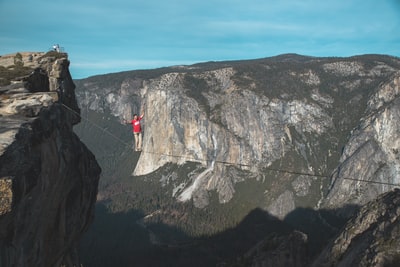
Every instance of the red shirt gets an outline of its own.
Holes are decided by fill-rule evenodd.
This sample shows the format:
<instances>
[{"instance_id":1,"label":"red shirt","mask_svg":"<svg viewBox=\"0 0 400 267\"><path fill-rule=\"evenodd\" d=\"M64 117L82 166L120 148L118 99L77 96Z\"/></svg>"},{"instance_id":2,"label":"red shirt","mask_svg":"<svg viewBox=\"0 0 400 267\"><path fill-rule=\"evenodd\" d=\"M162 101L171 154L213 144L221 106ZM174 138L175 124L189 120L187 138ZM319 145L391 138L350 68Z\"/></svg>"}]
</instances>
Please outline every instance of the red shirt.
<instances>
[{"instance_id":1,"label":"red shirt","mask_svg":"<svg viewBox=\"0 0 400 267\"><path fill-rule=\"evenodd\" d=\"M141 128L140 121L142 118L142 116L139 116L137 120L133 119L131 122L131 123L133 127L133 132L136 133L141 132Z\"/></svg>"}]
</instances>

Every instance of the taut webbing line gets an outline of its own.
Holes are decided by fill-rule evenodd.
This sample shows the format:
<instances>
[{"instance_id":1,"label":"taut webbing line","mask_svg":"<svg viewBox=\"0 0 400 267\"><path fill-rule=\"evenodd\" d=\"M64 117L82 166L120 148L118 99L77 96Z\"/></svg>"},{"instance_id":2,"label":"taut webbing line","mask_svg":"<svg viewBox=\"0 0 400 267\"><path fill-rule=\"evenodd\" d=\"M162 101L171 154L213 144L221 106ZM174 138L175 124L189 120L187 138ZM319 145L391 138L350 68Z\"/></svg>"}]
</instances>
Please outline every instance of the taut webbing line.
<instances>
[{"instance_id":1,"label":"taut webbing line","mask_svg":"<svg viewBox=\"0 0 400 267\"><path fill-rule=\"evenodd\" d=\"M93 122L88 119L81 116L80 114L69 107L62 103L60 104L65 108L78 116L82 119L83 119L88 122L95 127L108 134L115 139L125 145L130 145L124 141L110 132Z\"/></svg>"},{"instance_id":2,"label":"taut webbing line","mask_svg":"<svg viewBox=\"0 0 400 267\"><path fill-rule=\"evenodd\" d=\"M240 163L236 163L224 161L216 160L208 160L192 158L189 158L185 156L153 152L143 150L141 153L145 153L152 154L177 158L183 158L197 162L212 162L227 165L239 166L248 167L253 167L254 165ZM78 116L91 124L97 128L111 136L113 138L126 146L130 146L130 144L124 141L107 130L86 118L82 117L79 113L62 103L61 105ZM291 174L323 178L330 178L330 175L314 173L310 173L286 170L268 167L263 167L264 170L272 171ZM386 182L372 181L353 178L347 177L341 177L342 179L367 183L385 185L391 186L400 187L400 184Z\"/></svg>"}]
</instances>

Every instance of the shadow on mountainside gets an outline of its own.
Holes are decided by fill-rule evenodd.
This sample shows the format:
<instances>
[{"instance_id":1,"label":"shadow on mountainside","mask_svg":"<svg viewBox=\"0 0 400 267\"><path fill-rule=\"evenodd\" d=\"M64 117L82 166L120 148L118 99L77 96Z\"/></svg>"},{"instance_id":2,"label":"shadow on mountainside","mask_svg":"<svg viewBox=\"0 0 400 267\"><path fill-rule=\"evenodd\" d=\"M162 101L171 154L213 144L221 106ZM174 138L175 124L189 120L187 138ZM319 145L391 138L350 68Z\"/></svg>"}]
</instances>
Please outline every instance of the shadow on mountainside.
<instances>
[{"instance_id":1,"label":"shadow on mountainside","mask_svg":"<svg viewBox=\"0 0 400 267\"><path fill-rule=\"evenodd\" d=\"M303 208L299 208L287 215L283 222L261 209L254 209L235 227L211 236L197 237L190 237L174 226L158 223L144 224L141 219L145 216L142 212L134 210L128 212L112 213L107 210L106 203L98 203L97 205L95 221L83 238L80 248L81 261L85 267L128 266L152 266L156 267L171 266L179 267L188 266L245 266L255 258L274 257L278 255L286 260L297 260L300 253L302 262L299 266L305 266L322 250L324 245L337 233L346 221L334 215L337 211L323 210L319 211ZM297 230L308 235L303 247L296 244L291 244L290 234ZM258 243L263 245L255 252L249 253Z\"/></svg>"},{"instance_id":2,"label":"shadow on mountainside","mask_svg":"<svg viewBox=\"0 0 400 267\"><path fill-rule=\"evenodd\" d=\"M297 208L286 216L283 221L295 229L304 233L308 236L308 242L309 256L313 257L321 251L324 245L326 245L329 240L337 234L347 221L349 218L343 218L337 214L341 214L341 210L353 210L354 214L360 207L356 205L347 205L344 207L339 209L331 210L324 209L318 210L307 208Z\"/></svg>"}]
</instances>

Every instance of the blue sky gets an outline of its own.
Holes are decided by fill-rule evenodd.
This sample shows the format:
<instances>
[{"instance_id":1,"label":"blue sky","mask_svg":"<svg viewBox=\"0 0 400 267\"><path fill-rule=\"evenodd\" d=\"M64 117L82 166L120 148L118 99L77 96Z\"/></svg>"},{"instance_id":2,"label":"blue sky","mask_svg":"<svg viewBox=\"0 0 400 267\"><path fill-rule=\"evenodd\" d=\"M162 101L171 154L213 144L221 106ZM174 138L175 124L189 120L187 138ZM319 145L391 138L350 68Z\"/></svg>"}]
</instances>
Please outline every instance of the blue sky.
<instances>
[{"instance_id":1,"label":"blue sky","mask_svg":"<svg viewBox=\"0 0 400 267\"><path fill-rule=\"evenodd\" d=\"M262 58L287 53L294 53L313 56L348 56L372 53L392 55L400 57L400 0L237 0L59 0L0 0L0 55L24 51L48 51L56 42L68 52L71 63L70 70L74 79L82 78L94 75L128 70L157 68L166 66L191 64L200 62Z\"/></svg>"}]
</instances>

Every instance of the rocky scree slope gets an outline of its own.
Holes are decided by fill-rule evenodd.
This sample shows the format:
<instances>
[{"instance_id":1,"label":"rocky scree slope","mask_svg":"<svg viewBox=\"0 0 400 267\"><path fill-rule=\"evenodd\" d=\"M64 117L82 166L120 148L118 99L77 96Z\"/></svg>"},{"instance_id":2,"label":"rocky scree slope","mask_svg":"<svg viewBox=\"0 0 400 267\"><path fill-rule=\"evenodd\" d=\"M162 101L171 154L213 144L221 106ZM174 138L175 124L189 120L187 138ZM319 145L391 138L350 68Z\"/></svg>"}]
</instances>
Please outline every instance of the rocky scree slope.
<instances>
[{"instance_id":1,"label":"rocky scree slope","mask_svg":"<svg viewBox=\"0 0 400 267\"><path fill-rule=\"evenodd\" d=\"M81 237L93 220L98 182L101 170L93 155L73 132L72 127L80 121L79 110L75 97L75 86L69 72L69 62L66 54L50 52L48 53L20 53L0 57L0 64L5 74L2 78L3 85L0 90L0 266L80 266L77 247ZM18 77L9 76L14 73L20 74L23 67L28 74Z\"/></svg>"},{"instance_id":2,"label":"rocky scree slope","mask_svg":"<svg viewBox=\"0 0 400 267\"><path fill-rule=\"evenodd\" d=\"M95 114L99 125L107 117L111 131L117 131L113 123L131 119L133 113L145 110L143 152L132 166L117 166L132 170L132 175L139 177L148 175L170 163L181 165L190 162L198 163L197 168L185 174L167 173L160 178L160 183L172 197L181 202L191 201L199 208L209 206L210 192L217 192L220 204L229 202L236 193L238 183L249 180L256 181L263 192L259 206L281 219L297 207L318 207L339 208L346 203L363 204L399 183L399 127L398 123L400 62L398 58L380 55L368 55L345 58L317 58L289 54L276 57L248 61L214 62L144 71L133 71L92 77L77 81L77 97L84 114ZM128 154L114 152L117 161L126 162L121 157ZM130 144L132 137L126 136L124 141ZM249 197L256 197L252 193L240 192ZM343 216L348 216L355 210L351 210ZM107 190L103 190L104 195L107 200ZM109 179L116 172L110 171Z\"/></svg>"}]
</instances>

